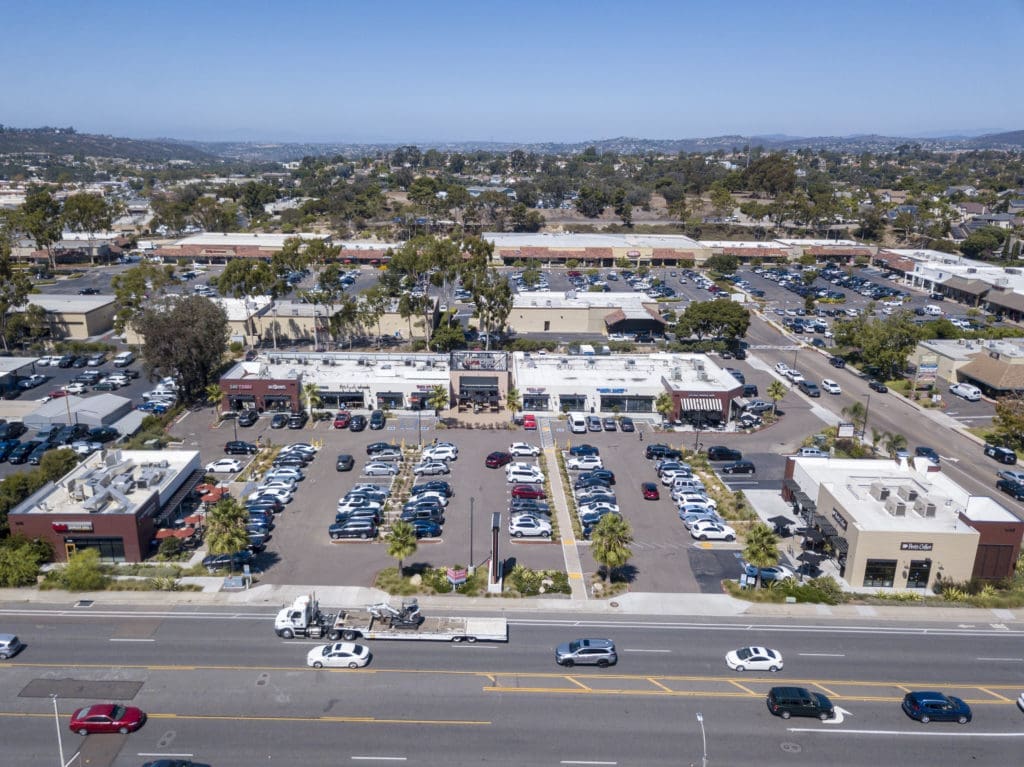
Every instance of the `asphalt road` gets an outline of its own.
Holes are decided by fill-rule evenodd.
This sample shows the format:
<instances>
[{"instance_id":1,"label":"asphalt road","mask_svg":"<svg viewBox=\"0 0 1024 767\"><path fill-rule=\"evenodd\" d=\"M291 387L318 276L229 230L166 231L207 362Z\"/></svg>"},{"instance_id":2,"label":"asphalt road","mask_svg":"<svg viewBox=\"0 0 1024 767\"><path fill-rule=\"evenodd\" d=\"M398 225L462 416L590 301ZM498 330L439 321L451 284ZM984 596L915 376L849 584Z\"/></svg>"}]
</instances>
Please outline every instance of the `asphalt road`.
<instances>
[{"instance_id":1,"label":"asphalt road","mask_svg":"<svg viewBox=\"0 0 1024 767\"><path fill-rule=\"evenodd\" d=\"M30 646L0 668L6 694L0 717L7 764L53 764L57 750L51 694L57 692L66 757L81 749L83 762L95 767L127 767L157 756L184 755L221 767L280 762L314 764L403 762L422 765L699 764L702 754L697 712L703 713L710 765L818 765L828 762L857 766L898 764L912 750L915 762L941 764L1011 764L1020 752L1024 714L1012 703L1024 686L1023 626L873 623L869 620L795 624L770 621L643 618L609 619L526 613L511 616L509 644L456 645L426 642L372 642L374 659L365 671L314 671L303 664L312 641L276 639L269 627L273 609L59 609L6 606L0 613L4 629L16 631ZM127 736L79 736L66 732L66 717L74 707L111 697L142 707L151 717L143 730ZM841 721L783 720L770 716L762 700L770 685L796 684L827 693L841 710ZM919 724L906 718L898 706L905 689L935 688L967 699L976 713L972 724ZM614 638L622 658L614 669L558 668L551 659L554 645L580 635ZM780 674L729 672L721 659L727 648L763 643L781 650L787 665Z\"/></svg>"}]
</instances>

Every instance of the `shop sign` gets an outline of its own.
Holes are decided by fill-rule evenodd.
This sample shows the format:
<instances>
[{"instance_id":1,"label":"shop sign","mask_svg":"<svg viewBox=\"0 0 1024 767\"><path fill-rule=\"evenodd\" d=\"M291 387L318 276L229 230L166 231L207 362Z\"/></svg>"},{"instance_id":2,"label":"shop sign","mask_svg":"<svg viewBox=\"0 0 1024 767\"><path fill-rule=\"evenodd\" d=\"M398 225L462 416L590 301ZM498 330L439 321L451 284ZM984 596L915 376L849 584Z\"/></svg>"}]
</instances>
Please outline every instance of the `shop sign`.
<instances>
[{"instance_id":1,"label":"shop sign","mask_svg":"<svg viewBox=\"0 0 1024 767\"><path fill-rule=\"evenodd\" d=\"M93 523L90 521L78 521L80 522L68 521L70 522L53 523L51 525L54 532L62 533L67 532L93 532Z\"/></svg>"},{"instance_id":2,"label":"shop sign","mask_svg":"<svg viewBox=\"0 0 1024 767\"><path fill-rule=\"evenodd\" d=\"M606 394L624 394L627 390L624 388L602 388L600 387L595 390L599 393Z\"/></svg>"},{"instance_id":3,"label":"shop sign","mask_svg":"<svg viewBox=\"0 0 1024 767\"><path fill-rule=\"evenodd\" d=\"M546 387L527 387L526 389L527 393L534 394L542 394L546 392Z\"/></svg>"},{"instance_id":4,"label":"shop sign","mask_svg":"<svg viewBox=\"0 0 1024 767\"><path fill-rule=\"evenodd\" d=\"M230 390L252 390L253 387L252 384L230 384L229 387Z\"/></svg>"},{"instance_id":5,"label":"shop sign","mask_svg":"<svg viewBox=\"0 0 1024 767\"><path fill-rule=\"evenodd\" d=\"M933 551L933 544L929 542L901 542L901 551Z\"/></svg>"},{"instance_id":6,"label":"shop sign","mask_svg":"<svg viewBox=\"0 0 1024 767\"><path fill-rule=\"evenodd\" d=\"M446 575L449 582L454 586L462 585L468 580L468 570L466 569L447 568Z\"/></svg>"},{"instance_id":7,"label":"shop sign","mask_svg":"<svg viewBox=\"0 0 1024 767\"><path fill-rule=\"evenodd\" d=\"M267 386L267 390L275 391L279 391L287 389L287 385L276 384L272 384Z\"/></svg>"},{"instance_id":8,"label":"shop sign","mask_svg":"<svg viewBox=\"0 0 1024 767\"><path fill-rule=\"evenodd\" d=\"M831 515L834 521L845 531L848 529L848 523L846 519L834 508Z\"/></svg>"}]
</instances>

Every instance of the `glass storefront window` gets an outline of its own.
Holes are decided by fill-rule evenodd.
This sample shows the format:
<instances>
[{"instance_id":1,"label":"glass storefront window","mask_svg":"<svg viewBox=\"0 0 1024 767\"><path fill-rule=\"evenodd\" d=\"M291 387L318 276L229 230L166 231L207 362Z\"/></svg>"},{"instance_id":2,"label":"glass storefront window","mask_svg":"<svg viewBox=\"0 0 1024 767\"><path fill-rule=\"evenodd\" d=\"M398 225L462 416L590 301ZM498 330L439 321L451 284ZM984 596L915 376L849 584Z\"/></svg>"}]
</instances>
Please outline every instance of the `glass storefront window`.
<instances>
[{"instance_id":1,"label":"glass storefront window","mask_svg":"<svg viewBox=\"0 0 1024 767\"><path fill-rule=\"evenodd\" d=\"M523 410L530 411L546 411L550 408L548 407L549 399L548 395L525 395L523 398Z\"/></svg>"},{"instance_id":2,"label":"glass storefront window","mask_svg":"<svg viewBox=\"0 0 1024 767\"><path fill-rule=\"evenodd\" d=\"M908 571L907 588L927 588L930 577L931 566L932 562L929 558L924 560L911 560Z\"/></svg>"},{"instance_id":3,"label":"glass storefront window","mask_svg":"<svg viewBox=\"0 0 1024 767\"><path fill-rule=\"evenodd\" d=\"M586 395L561 395L559 398L559 406L562 411L583 411L586 407Z\"/></svg>"},{"instance_id":4,"label":"glass storefront window","mask_svg":"<svg viewBox=\"0 0 1024 767\"><path fill-rule=\"evenodd\" d=\"M65 544L69 551L81 551L87 549L96 549L99 553L101 562L107 563L124 562L125 558L123 538L116 538L97 537L93 538L65 538Z\"/></svg>"},{"instance_id":5,"label":"glass storefront window","mask_svg":"<svg viewBox=\"0 0 1024 767\"><path fill-rule=\"evenodd\" d=\"M650 397L614 395L616 396L601 396L600 401L600 410L603 412L614 412L617 407L620 413L650 413L654 411L654 399Z\"/></svg>"},{"instance_id":6,"label":"glass storefront window","mask_svg":"<svg viewBox=\"0 0 1024 767\"><path fill-rule=\"evenodd\" d=\"M863 585L871 587L893 587L897 564L897 560L886 560L868 559L866 563Z\"/></svg>"}]
</instances>

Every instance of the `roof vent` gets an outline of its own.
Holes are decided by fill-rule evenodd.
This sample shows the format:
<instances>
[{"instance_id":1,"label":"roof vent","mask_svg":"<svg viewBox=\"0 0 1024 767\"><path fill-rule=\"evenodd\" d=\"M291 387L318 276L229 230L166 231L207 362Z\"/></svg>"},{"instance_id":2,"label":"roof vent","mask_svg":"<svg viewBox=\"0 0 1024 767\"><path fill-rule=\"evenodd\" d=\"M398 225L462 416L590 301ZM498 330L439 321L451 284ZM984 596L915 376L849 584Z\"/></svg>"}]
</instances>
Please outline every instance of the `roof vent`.
<instances>
[{"instance_id":1,"label":"roof vent","mask_svg":"<svg viewBox=\"0 0 1024 767\"><path fill-rule=\"evenodd\" d=\"M909 485L900 485L897 490L898 496L903 500L909 502L915 501L918 497L918 493L916 489Z\"/></svg>"},{"instance_id":2,"label":"roof vent","mask_svg":"<svg viewBox=\"0 0 1024 767\"><path fill-rule=\"evenodd\" d=\"M914 504L914 511L919 515L926 518L934 518L936 515L936 504L925 497L919 497Z\"/></svg>"},{"instance_id":3,"label":"roof vent","mask_svg":"<svg viewBox=\"0 0 1024 767\"><path fill-rule=\"evenodd\" d=\"M877 480L871 483L869 494L877 501L884 501L890 496L890 489L881 482Z\"/></svg>"},{"instance_id":4,"label":"roof vent","mask_svg":"<svg viewBox=\"0 0 1024 767\"><path fill-rule=\"evenodd\" d=\"M885 509L891 515L901 517L906 515L907 504L893 495L885 500Z\"/></svg>"}]
</instances>

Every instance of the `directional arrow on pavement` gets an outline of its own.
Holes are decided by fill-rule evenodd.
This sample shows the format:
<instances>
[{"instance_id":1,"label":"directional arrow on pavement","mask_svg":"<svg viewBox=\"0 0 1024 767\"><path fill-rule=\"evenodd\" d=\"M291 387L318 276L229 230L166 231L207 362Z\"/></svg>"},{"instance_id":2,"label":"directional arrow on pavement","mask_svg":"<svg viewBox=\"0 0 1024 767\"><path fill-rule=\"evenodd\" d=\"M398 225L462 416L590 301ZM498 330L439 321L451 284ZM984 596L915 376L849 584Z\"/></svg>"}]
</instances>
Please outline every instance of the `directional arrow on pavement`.
<instances>
[{"instance_id":1,"label":"directional arrow on pavement","mask_svg":"<svg viewBox=\"0 0 1024 767\"><path fill-rule=\"evenodd\" d=\"M834 717L823 722L827 724L838 724L843 722L846 715L852 715L852 713L840 707L836 706L834 709Z\"/></svg>"}]
</instances>

